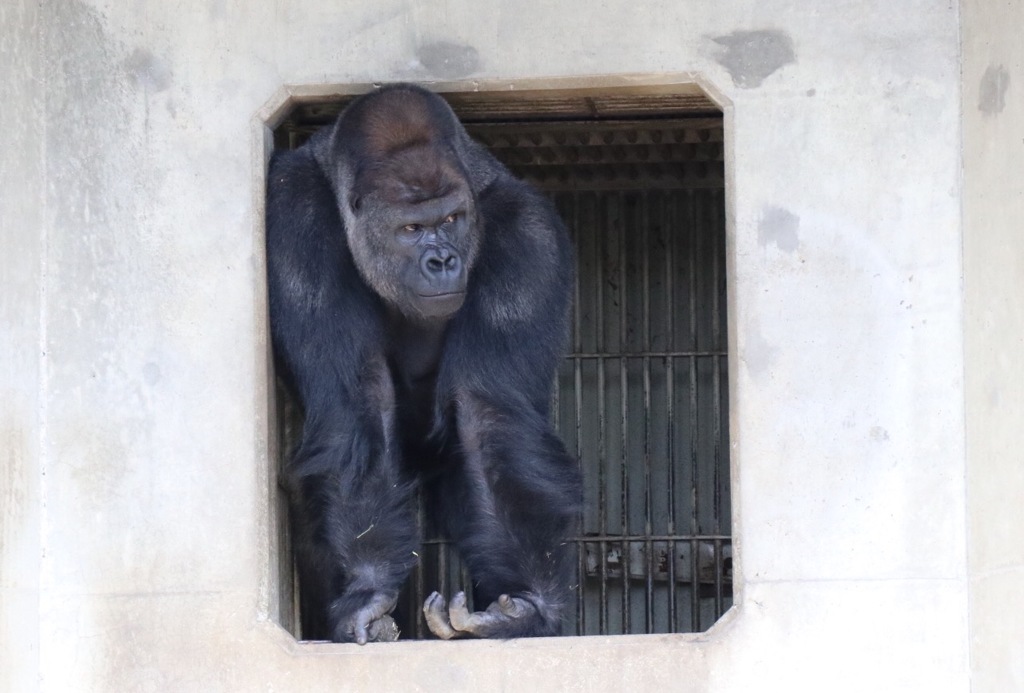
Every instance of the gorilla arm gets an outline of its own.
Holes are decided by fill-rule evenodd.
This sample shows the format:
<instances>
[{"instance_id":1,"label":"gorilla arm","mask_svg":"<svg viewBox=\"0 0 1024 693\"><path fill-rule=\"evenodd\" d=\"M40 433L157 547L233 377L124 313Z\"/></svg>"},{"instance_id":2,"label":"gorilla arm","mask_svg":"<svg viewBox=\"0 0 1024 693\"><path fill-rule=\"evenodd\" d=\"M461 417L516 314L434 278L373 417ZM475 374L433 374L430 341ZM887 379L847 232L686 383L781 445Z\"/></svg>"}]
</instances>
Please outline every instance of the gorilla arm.
<instances>
[{"instance_id":1,"label":"gorilla arm","mask_svg":"<svg viewBox=\"0 0 1024 693\"><path fill-rule=\"evenodd\" d=\"M570 595L573 557L569 540L577 514L581 496L579 470L550 426L548 411L552 377L566 345L573 266L568 237L549 202L510 176L501 178L479 198L485 221L483 245L467 303L453 323L438 388L449 400L443 405L454 411L461 453L461 476L442 490L444 507L459 509L448 514L446 524L473 576L475 603L484 610L468 612L466 594L455 594L450 605L436 592L425 601L424 612L429 628L439 637L513 637L558 634L561 610Z\"/></svg>"}]
</instances>

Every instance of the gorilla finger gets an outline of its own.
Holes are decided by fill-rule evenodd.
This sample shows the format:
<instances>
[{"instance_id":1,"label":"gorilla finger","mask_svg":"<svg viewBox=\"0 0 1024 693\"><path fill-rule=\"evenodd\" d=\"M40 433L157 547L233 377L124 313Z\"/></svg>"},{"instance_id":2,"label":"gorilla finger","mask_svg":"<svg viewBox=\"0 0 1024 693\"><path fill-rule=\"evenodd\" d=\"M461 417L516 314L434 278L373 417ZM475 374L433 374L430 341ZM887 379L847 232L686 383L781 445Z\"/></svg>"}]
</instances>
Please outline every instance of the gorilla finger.
<instances>
[{"instance_id":1,"label":"gorilla finger","mask_svg":"<svg viewBox=\"0 0 1024 693\"><path fill-rule=\"evenodd\" d=\"M498 597L497 603L498 609L504 615L513 618L517 617L523 614L525 610L521 604L519 599L516 599L507 594L504 594Z\"/></svg>"},{"instance_id":2,"label":"gorilla finger","mask_svg":"<svg viewBox=\"0 0 1024 693\"><path fill-rule=\"evenodd\" d=\"M449 619L451 624L456 630L472 632L473 627L475 624L474 615L469 612L467 606L467 599L464 592L458 592L452 599L449 608Z\"/></svg>"},{"instance_id":3,"label":"gorilla finger","mask_svg":"<svg viewBox=\"0 0 1024 693\"><path fill-rule=\"evenodd\" d=\"M353 629L355 642L360 645L364 645L370 640L369 627L373 620L372 613L368 608L364 608L357 612L354 618L354 625Z\"/></svg>"},{"instance_id":4,"label":"gorilla finger","mask_svg":"<svg viewBox=\"0 0 1024 693\"><path fill-rule=\"evenodd\" d=\"M425 601L423 608L424 616L428 627L433 634L439 638L447 640L454 638L459 635L449 622L446 600L439 593L433 592Z\"/></svg>"}]
</instances>

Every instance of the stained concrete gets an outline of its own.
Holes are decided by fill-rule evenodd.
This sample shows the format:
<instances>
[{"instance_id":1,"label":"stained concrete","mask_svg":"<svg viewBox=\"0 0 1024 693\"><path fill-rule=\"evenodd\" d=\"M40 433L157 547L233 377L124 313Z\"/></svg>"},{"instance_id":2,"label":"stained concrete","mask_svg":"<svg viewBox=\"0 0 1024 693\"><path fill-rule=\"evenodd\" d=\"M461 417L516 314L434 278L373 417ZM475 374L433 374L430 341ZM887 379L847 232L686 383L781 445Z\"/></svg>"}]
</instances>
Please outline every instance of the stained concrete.
<instances>
[{"instance_id":1,"label":"stained concrete","mask_svg":"<svg viewBox=\"0 0 1024 693\"><path fill-rule=\"evenodd\" d=\"M1006 93L1009 86L1009 73L1003 65L990 65L981 78L978 90L978 110L990 114L998 114L1006 107Z\"/></svg>"},{"instance_id":2,"label":"stained concrete","mask_svg":"<svg viewBox=\"0 0 1024 693\"><path fill-rule=\"evenodd\" d=\"M729 73L735 86L742 88L758 88L772 74L786 65L795 62L796 58L792 41L789 35L782 31L764 29L755 31L736 31L712 39L721 49L716 52L716 59Z\"/></svg>"}]
</instances>

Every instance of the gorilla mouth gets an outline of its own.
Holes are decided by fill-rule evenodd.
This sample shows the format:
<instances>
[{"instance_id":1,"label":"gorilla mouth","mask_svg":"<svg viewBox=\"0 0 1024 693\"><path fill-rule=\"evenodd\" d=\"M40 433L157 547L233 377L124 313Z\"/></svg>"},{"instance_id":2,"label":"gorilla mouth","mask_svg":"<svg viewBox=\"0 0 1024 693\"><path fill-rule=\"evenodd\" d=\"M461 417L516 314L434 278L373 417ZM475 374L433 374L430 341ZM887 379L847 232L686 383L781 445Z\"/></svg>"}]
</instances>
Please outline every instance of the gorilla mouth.
<instances>
[{"instance_id":1,"label":"gorilla mouth","mask_svg":"<svg viewBox=\"0 0 1024 693\"><path fill-rule=\"evenodd\" d=\"M448 318L464 305L466 292L462 290L448 292L418 295L419 304L418 311L424 316L430 318Z\"/></svg>"},{"instance_id":2,"label":"gorilla mouth","mask_svg":"<svg viewBox=\"0 0 1024 693\"><path fill-rule=\"evenodd\" d=\"M441 293L427 294L419 294L419 298L430 299L436 299L453 297L458 296L463 296L466 292L463 290L459 291L454 291Z\"/></svg>"}]
</instances>

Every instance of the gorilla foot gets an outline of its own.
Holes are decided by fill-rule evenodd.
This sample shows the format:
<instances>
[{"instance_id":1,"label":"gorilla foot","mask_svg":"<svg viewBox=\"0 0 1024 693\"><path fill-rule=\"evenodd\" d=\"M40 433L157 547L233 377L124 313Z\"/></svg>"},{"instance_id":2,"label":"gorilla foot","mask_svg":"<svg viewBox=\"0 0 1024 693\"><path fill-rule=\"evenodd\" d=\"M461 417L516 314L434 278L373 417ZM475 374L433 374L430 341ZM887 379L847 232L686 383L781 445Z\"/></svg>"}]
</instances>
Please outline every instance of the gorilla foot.
<instances>
[{"instance_id":1,"label":"gorilla foot","mask_svg":"<svg viewBox=\"0 0 1024 693\"><path fill-rule=\"evenodd\" d=\"M425 601L423 610L427 624L432 633L443 640L465 637L492 638L507 638L542 634L543 621L536 605L528 599L503 594L484 611L468 612L465 592L459 592L452 599L450 606L446 605L445 598L435 591Z\"/></svg>"}]
</instances>

